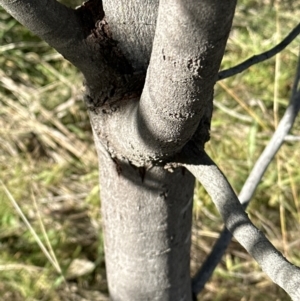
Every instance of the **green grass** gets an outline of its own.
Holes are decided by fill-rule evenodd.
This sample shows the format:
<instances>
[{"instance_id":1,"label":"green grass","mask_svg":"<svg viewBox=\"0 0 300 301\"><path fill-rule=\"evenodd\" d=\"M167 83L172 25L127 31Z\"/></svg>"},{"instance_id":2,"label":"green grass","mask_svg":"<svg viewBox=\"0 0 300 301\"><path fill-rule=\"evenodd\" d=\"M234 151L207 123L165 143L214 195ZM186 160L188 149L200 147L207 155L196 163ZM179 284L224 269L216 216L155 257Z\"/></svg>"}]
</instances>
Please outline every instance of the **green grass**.
<instances>
[{"instance_id":1,"label":"green grass","mask_svg":"<svg viewBox=\"0 0 300 301\"><path fill-rule=\"evenodd\" d=\"M2 300L103 300L101 293L106 293L105 271L99 217L98 165L88 118L81 96L82 90L82 78L75 68L54 51L11 18L4 11L0 11L0 178L22 210L43 243L47 247L47 237L56 256L61 273L49 261L41 250L32 234L16 211L4 188L0 184L0 293ZM294 75L300 38L298 37L277 59L273 58L242 73L217 84L215 93L216 105L212 122L211 139L206 149L228 177L235 190L239 192L256 159L268 142L288 102ZM299 142L286 142L265 175L248 210L251 219L293 263L300 265L299 239L300 221L300 196ZM277 6L268 1L256 1L244 0L239 2L232 32L221 68L228 68L249 57L271 48L297 24L300 11L300 4L295 1L278 2ZM284 292L272 283L260 270L257 265L236 242L233 242L199 300L289 300ZM192 260L192 271L196 269L208 253L222 226L222 221L213 204L199 184L195 192ZM94 263L94 270L87 270L84 275L74 275L68 279L69 267L77 263L76 259L83 259L86 267ZM299 137L300 127L299 117L291 134ZM43 232L40 220L45 228ZM61 274L67 278L66 283Z\"/></svg>"}]
</instances>

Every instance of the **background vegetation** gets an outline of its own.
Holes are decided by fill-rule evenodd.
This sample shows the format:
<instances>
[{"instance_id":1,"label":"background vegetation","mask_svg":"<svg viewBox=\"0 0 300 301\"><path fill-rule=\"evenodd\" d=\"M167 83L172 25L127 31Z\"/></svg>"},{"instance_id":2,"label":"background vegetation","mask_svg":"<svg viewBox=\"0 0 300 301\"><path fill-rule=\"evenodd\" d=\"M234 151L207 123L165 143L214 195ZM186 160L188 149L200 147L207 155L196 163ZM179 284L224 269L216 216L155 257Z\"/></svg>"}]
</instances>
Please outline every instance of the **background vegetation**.
<instances>
[{"instance_id":1,"label":"background vegetation","mask_svg":"<svg viewBox=\"0 0 300 301\"><path fill-rule=\"evenodd\" d=\"M82 99L82 78L78 71L46 44L30 33L1 9L0 16L0 294L0 300L105 300L106 290L105 270L99 206L98 165L88 118ZM216 85L215 109L210 140L206 149L228 177L235 190L239 192L255 161L269 140L280 119L288 102L298 56L300 36L288 48L274 58ZM300 123L298 118L291 134L265 175L248 210L251 219L293 263L300 266L300 147ZM241 0L238 5L234 24L221 69L232 66L255 54L265 51L280 41L299 21L300 1ZM260 270L257 265L236 242L232 242L230 247L205 290L199 295L199 300L289 300L285 293L271 282ZM222 222L214 206L199 184L195 192L192 258L192 271L196 270L208 253L222 226ZM29 229L15 206L19 206L34 230ZM33 231L48 251L41 250ZM68 1L75 7L74 1Z\"/></svg>"}]
</instances>

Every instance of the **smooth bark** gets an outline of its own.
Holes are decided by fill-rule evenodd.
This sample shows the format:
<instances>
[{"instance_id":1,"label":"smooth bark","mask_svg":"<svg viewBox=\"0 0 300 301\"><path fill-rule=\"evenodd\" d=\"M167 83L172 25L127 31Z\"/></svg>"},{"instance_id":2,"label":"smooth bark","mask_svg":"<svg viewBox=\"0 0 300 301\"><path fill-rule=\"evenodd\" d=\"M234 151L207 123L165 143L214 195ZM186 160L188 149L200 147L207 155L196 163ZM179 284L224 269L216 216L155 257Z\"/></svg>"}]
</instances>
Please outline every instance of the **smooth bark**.
<instances>
[{"instance_id":1,"label":"smooth bark","mask_svg":"<svg viewBox=\"0 0 300 301\"><path fill-rule=\"evenodd\" d=\"M171 173L162 167L154 167L149 170L135 167L125 162L117 162L112 160L101 144L96 143L100 162L101 203L105 242L106 267L110 297L114 301L138 301L155 300L191 301L190 264L190 256L191 232L194 177L182 167Z\"/></svg>"},{"instance_id":2,"label":"smooth bark","mask_svg":"<svg viewBox=\"0 0 300 301\"><path fill-rule=\"evenodd\" d=\"M219 169L206 153L189 144L182 153L182 158L183 164L200 182L211 197L221 215L226 227L233 235L236 239L258 263L264 272L271 278L273 282L277 284L281 287L291 296L294 301L300 300L300 268L292 264L287 260L283 256L269 241L260 230L253 225L223 173Z\"/></svg>"},{"instance_id":3,"label":"smooth bark","mask_svg":"<svg viewBox=\"0 0 300 301\"><path fill-rule=\"evenodd\" d=\"M147 75L140 101L129 104L123 102L124 106L114 106L114 114L118 114L118 109L123 111L118 117L118 123L123 125L116 131L110 131L116 124L116 118L104 116L106 122L102 122L101 111L97 110L96 115L97 123L102 131L95 131L108 146L111 153L115 156L122 156L139 166L156 163L169 158L180 151L186 142L193 137L202 147L209 138L209 132L212 109L213 89L229 33L236 3L234 0L221 1L173 1L161 0L159 9L150 63L147 71ZM133 17L131 19L131 7L135 7L135 14L144 15L143 6L135 5L136 1L127 1L127 5L119 6L119 1L104 1L104 9L113 32L117 33L120 50L125 53L129 47L127 37L145 36L148 32L148 26L129 26L132 32L122 35L124 31L124 24L140 22ZM130 19L122 22L124 15L128 15ZM151 29L154 22L147 19ZM135 52L136 60L140 61L138 52ZM145 5L146 10L154 7ZM131 42L130 46L137 45ZM134 59L130 57L130 62ZM105 132L109 131L109 135Z\"/></svg>"}]
</instances>

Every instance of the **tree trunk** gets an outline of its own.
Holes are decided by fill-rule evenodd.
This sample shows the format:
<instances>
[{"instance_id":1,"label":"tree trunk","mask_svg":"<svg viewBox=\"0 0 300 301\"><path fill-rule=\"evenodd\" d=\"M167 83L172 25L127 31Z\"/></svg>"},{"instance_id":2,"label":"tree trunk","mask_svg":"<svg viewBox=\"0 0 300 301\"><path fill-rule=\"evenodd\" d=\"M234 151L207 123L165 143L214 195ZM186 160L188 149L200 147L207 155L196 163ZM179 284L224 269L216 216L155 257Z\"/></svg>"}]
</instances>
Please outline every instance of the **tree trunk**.
<instances>
[{"instance_id":1,"label":"tree trunk","mask_svg":"<svg viewBox=\"0 0 300 301\"><path fill-rule=\"evenodd\" d=\"M212 115L213 89L231 26L236 0L175 0L103 0L90 0L77 10L67 9L54 0L0 0L9 11L43 38L83 72L86 88L85 99L88 106L97 151L99 156L102 211L104 227L106 266L111 301L139 301L143 300L172 301L191 301L190 262L191 220L194 177L183 166L167 171L164 167L178 155L190 139L202 150L209 137L210 120Z\"/></svg>"},{"instance_id":2,"label":"tree trunk","mask_svg":"<svg viewBox=\"0 0 300 301\"><path fill-rule=\"evenodd\" d=\"M106 266L110 297L114 301L141 301L145 300L175 301L180 300L191 301L190 260L191 231L194 178L187 170L179 168L171 172L157 166L146 171L142 168L137 168L125 162L114 162L100 144L96 144L100 161L101 206L104 229Z\"/></svg>"},{"instance_id":3,"label":"tree trunk","mask_svg":"<svg viewBox=\"0 0 300 301\"><path fill-rule=\"evenodd\" d=\"M194 135L194 140L202 149L209 136L208 132L211 120L213 87L230 28L235 5L235 1L228 1L224 4L215 1L197 3L193 1L119 1L103 1L103 7L112 37L118 41L118 46L137 74L144 74L148 67L146 81L142 95L136 99L132 97L124 99L117 105L113 104L107 108L94 108L89 112L99 158L102 213L104 228L105 256L110 297L114 301L141 301L145 300L170 301L191 301L190 262L190 247L194 178L187 170L180 168L170 171L165 170L163 166L170 157L179 152L183 145ZM156 41L152 47L154 35Z\"/></svg>"}]
</instances>

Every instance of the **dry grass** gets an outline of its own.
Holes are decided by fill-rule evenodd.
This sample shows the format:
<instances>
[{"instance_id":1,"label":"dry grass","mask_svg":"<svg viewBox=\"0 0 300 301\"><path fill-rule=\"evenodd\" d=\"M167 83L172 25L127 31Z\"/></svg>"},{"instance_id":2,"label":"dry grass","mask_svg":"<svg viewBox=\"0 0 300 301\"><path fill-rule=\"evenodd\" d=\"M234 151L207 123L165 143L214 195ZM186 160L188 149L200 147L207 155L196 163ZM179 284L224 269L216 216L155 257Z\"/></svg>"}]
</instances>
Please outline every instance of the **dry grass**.
<instances>
[{"instance_id":1,"label":"dry grass","mask_svg":"<svg viewBox=\"0 0 300 301\"><path fill-rule=\"evenodd\" d=\"M106 288L102 241L99 218L98 176L97 161L88 119L81 97L81 77L74 68L59 55L0 10L0 143L0 179L20 207L52 258L54 253L60 269L51 264L39 247L34 237L14 208L4 188L0 186L0 293L2 300L105 300ZM216 104L211 133L212 139L207 148L211 155L226 174L236 190L240 190L252 166L272 134L287 104L293 79L298 52L299 38L277 57L216 85ZM248 211L252 220L291 261L300 266L300 198L299 140L291 140L285 144L267 172ZM300 11L300 3L286 1L275 5L266 0L262 2L246 0L240 1L234 25L222 66L228 68L252 55L267 50L296 25ZM230 247L199 300L290 300L283 291L271 283L254 262L235 241ZM203 261L222 227L222 222L216 210L202 188L198 187L195 192L195 199L192 259L193 271ZM298 119L291 135L299 137L300 124Z\"/></svg>"}]
</instances>

